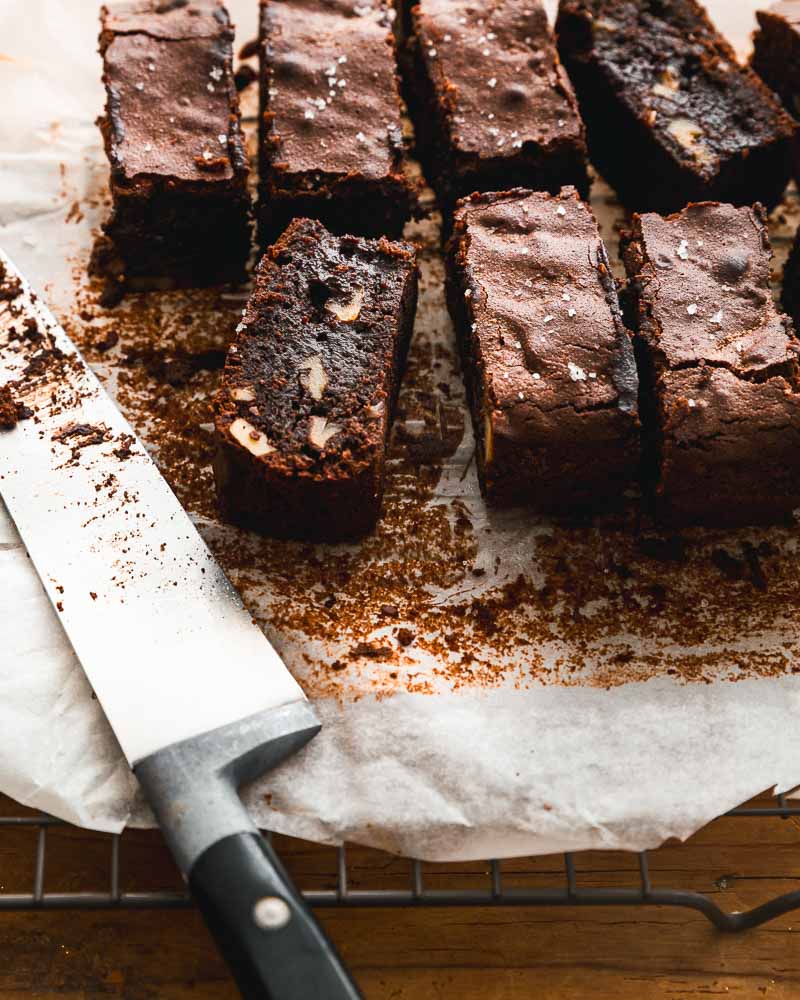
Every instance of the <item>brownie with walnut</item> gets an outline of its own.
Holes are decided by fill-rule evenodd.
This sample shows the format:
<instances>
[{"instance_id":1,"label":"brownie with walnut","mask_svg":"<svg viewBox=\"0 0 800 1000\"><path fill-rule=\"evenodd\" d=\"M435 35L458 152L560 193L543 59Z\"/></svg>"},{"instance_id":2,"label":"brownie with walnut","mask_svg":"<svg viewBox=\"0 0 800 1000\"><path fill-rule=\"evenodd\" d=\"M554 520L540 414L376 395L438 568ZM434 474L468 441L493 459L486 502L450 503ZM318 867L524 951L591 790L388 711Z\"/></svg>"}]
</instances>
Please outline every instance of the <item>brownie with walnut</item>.
<instances>
[{"instance_id":1,"label":"brownie with walnut","mask_svg":"<svg viewBox=\"0 0 800 1000\"><path fill-rule=\"evenodd\" d=\"M372 530L380 514L389 434L404 362L413 327L417 295L416 251L410 244L330 234L317 220L295 220L267 253L257 268L254 289L227 359L215 403L215 427L218 446L214 467L221 510L226 518L260 533L330 542L362 536Z\"/></svg>"},{"instance_id":2,"label":"brownie with walnut","mask_svg":"<svg viewBox=\"0 0 800 1000\"><path fill-rule=\"evenodd\" d=\"M552 514L581 514L616 506L626 490L635 484L639 462L638 381L631 338L622 321L616 285L594 216L573 188L556 195L519 189L501 193L476 194L458 204L448 253L447 286L449 308L458 334L477 444L478 469L484 494L490 502L501 507L527 503Z\"/></svg>"},{"instance_id":3,"label":"brownie with walnut","mask_svg":"<svg viewBox=\"0 0 800 1000\"><path fill-rule=\"evenodd\" d=\"M623 235L623 252L629 279L627 306L635 329L642 382L642 411L656 511L667 522L678 525L694 523L720 527L780 521L800 505L800 346L789 318L776 310L770 288L772 258L764 211L760 206L739 208L717 203L700 203L665 218L655 214L634 215L632 232Z\"/></svg>"},{"instance_id":4,"label":"brownie with walnut","mask_svg":"<svg viewBox=\"0 0 800 1000\"><path fill-rule=\"evenodd\" d=\"M415 192L404 171L405 156L390 10L375 0L262 0L260 10L261 116L259 209L259 239L265 247L296 217L315 217L334 233L399 237L412 212Z\"/></svg>"},{"instance_id":5,"label":"brownie with walnut","mask_svg":"<svg viewBox=\"0 0 800 1000\"><path fill-rule=\"evenodd\" d=\"M678 211L692 201L717 200L742 205L760 201L771 207L780 202L792 170L792 150L797 126L774 95L751 69L738 65L734 50L713 26L704 8L694 0L560 0L557 28L560 55L576 89L587 130L591 160L630 210L666 212Z\"/></svg>"},{"instance_id":6,"label":"brownie with walnut","mask_svg":"<svg viewBox=\"0 0 800 1000\"><path fill-rule=\"evenodd\" d=\"M218 0L127 0L102 8L100 42L106 98L105 113L99 123L111 169L112 214L103 227L107 239L95 257L95 268L122 280L145 283L157 278L159 284L202 285L242 278L250 250L250 201L247 188L248 170L232 68L233 29L226 10Z\"/></svg>"},{"instance_id":7,"label":"brownie with walnut","mask_svg":"<svg viewBox=\"0 0 800 1000\"><path fill-rule=\"evenodd\" d=\"M564 185L575 185L584 195L588 193L587 155L584 129L570 81L561 66L554 39L541 0L490 0L478 6L469 0L421 0L411 11L413 34L403 61L407 92L415 128L418 154L448 221L456 200L473 192L505 190L519 185L555 193Z\"/></svg>"}]
</instances>

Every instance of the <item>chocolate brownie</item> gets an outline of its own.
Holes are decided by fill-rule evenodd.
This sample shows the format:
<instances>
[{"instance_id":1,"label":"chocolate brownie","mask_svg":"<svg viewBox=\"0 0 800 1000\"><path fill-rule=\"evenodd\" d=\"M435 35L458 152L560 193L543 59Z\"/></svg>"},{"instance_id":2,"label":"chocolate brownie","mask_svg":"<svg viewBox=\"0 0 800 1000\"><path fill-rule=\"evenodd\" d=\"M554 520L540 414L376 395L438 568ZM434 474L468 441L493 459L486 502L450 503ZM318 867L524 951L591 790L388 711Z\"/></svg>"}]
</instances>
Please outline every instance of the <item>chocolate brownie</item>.
<instances>
[{"instance_id":1,"label":"chocolate brownie","mask_svg":"<svg viewBox=\"0 0 800 1000\"><path fill-rule=\"evenodd\" d=\"M592 162L615 189L626 206L632 210L668 212L681 209L691 201L711 199L747 205L759 200L771 207L780 202L792 169L792 149L796 126L774 95L751 70L740 66L730 45L716 30L697 0L561 0L557 24L560 54L576 89L587 128Z\"/></svg>"},{"instance_id":2,"label":"chocolate brownie","mask_svg":"<svg viewBox=\"0 0 800 1000\"><path fill-rule=\"evenodd\" d=\"M771 252L763 209L707 203L692 205L667 219L653 213L634 217L632 232L623 236L623 251L628 275L631 318L636 327L642 389L642 411L657 509L666 521L726 526L779 520L800 505L800 347L790 320L776 309L770 292Z\"/></svg>"},{"instance_id":3,"label":"chocolate brownie","mask_svg":"<svg viewBox=\"0 0 800 1000\"><path fill-rule=\"evenodd\" d=\"M754 50L751 65L758 75L779 95L785 106L793 115L800 116L800 0L781 0L765 10L755 13L760 27L754 36Z\"/></svg>"},{"instance_id":4,"label":"chocolate brownie","mask_svg":"<svg viewBox=\"0 0 800 1000\"><path fill-rule=\"evenodd\" d=\"M198 285L241 279L250 249L250 203L247 188L248 168L232 71L233 30L226 9L216 0L131 0L101 9L100 51L103 57L106 110L99 122L111 168L112 215L103 227L113 246L96 259L120 278L167 279L172 283Z\"/></svg>"},{"instance_id":5,"label":"chocolate brownie","mask_svg":"<svg viewBox=\"0 0 800 1000\"><path fill-rule=\"evenodd\" d=\"M549 512L580 512L609 505L635 480L639 462L638 383L631 339L621 320L617 290L595 219L574 189L568 188L556 196L519 189L501 193L476 194L458 204L453 235L448 248L448 304L458 333L477 443L478 469L487 500L501 506L529 503Z\"/></svg>"},{"instance_id":6,"label":"chocolate brownie","mask_svg":"<svg viewBox=\"0 0 800 1000\"><path fill-rule=\"evenodd\" d=\"M404 150L391 21L388 8L367 0L262 0L260 11L261 105L259 236L263 246L272 241L294 217L317 217L333 232L375 236L400 236L412 210L412 187L404 172Z\"/></svg>"},{"instance_id":7,"label":"chocolate brownie","mask_svg":"<svg viewBox=\"0 0 800 1000\"><path fill-rule=\"evenodd\" d=\"M457 199L473 192L505 190L518 185L556 193L563 185L574 185L587 195L588 184L585 135L573 90L559 60L553 35L540 0L490 0L478 6L470 0L422 0L412 10L413 31L410 57L404 60L407 94L415 126L417 150L429 182L434 187L447 220Z\"/></svg>"},{"instance_id":8,"label":"chocolate brownie","mask_svg":"<svg viewBox=\"0 0 800 1000\"><path fill-rule=\"evenodd\" d=\"M230 351L214 406L218 447L215 472L222 513L229 519L266 534L331 541L356 537L371 531L380 513L388 436L416 308L417 276L416 250L409 244L332 235L317 220L295 220L268 252L257 268L254 289Z\"/></svg>"}]
</instances>

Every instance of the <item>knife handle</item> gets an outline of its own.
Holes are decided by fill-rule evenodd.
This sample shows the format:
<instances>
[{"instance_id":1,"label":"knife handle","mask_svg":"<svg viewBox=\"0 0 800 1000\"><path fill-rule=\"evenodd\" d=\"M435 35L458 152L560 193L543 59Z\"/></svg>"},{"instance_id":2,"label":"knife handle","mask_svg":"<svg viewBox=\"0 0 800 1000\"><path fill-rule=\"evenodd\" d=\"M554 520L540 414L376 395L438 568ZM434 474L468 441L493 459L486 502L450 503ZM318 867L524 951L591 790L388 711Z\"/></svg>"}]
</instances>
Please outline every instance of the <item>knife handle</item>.
<instances>
[{"instance_id":1,"label":"knife handle","mask_svg":"<svg viewBox=\"0 0 800 1000\"><path fill-rule=\"evenodd\" d=\"M271 846L258 834L247 832L228 836L209 847L196 861L190 873L189 884L207 925L229 965L243 998L249 1000L361 1000L361 995L349 977L340 958L289 877Z\"/></svg>"}]
</instances>

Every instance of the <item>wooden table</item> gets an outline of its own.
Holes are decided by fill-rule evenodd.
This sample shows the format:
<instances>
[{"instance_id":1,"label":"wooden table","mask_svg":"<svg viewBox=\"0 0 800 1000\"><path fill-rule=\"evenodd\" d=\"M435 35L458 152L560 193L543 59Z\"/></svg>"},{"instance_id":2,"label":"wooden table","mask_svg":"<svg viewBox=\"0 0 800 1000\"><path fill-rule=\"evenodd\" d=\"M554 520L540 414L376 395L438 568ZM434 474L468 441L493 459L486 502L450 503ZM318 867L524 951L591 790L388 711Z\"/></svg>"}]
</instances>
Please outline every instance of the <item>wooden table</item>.
<instances>
[{"instance_id":1,"label":"wooden table","mask_svg":"<svg viewBox=\"0 0 800 1000\"><path fill-rule=\"evenodd\" d=\"M800 998L800 912L739 937L719 934L699 916L680 910L631 908L487 909L325 911L321 917L369 1000L525 1000L532 998L640 998L741 997ZM238 996L195 911L105 911L90 912L0 913L0 998L45 997L85 1000L118 996L131 1000L231 1000ZM670 845L650 855L654 886L710 892L726 910L741 910L800 887L800 831L796 819L726 819L714 823L684 845ZM57 828L48 834L47 891L107 890L109 839L72 828ZM122 839L121 872L124 890L177 888L177 875L157 833L132 831ZM30 891L33 877L35 839L30 830L0 830L0 892ZM331 851L280 838L276 843L303 888L329 888L335 885L335 854ZM353 888L408 887L409 863L370 851L353 848L349 853ZM580 886L635 886L636 857L598 852L578 856ZM561 857L506 862L501 866L506 884L563 886ZM485 865L425 866L426 883L436 887L476 885ZM11 815L23 811L8 800L0 799L0 814Z\"/></svg>"}]
</instances>

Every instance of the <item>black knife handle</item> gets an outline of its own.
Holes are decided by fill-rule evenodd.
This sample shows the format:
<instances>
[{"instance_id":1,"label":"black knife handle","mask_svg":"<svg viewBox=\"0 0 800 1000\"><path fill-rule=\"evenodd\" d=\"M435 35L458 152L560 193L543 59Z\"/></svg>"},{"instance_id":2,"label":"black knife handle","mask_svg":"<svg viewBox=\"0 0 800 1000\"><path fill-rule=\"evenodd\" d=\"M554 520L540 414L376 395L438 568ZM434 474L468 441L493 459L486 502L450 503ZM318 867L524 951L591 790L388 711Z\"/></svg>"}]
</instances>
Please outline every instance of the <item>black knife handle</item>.
<instances>
[{"instance_id":1,"label":"black knife handle","mask_svg":"<svg viewBox=\"0 0 800 1000\"><path fill-rule=\"evenodd\" d=\"M222 839L206 850L195 863L190 874L189 885L210 930L232 971L244 1000L361 1000L361 995L349 977L337 953L290 879L272 848L261 836L251 833L238 833Z\"/></svg>"}]
</instances>

